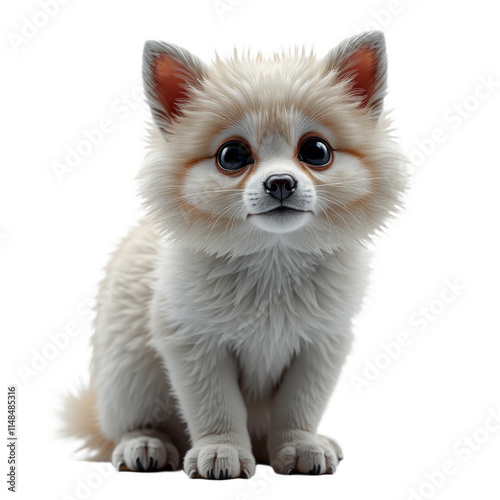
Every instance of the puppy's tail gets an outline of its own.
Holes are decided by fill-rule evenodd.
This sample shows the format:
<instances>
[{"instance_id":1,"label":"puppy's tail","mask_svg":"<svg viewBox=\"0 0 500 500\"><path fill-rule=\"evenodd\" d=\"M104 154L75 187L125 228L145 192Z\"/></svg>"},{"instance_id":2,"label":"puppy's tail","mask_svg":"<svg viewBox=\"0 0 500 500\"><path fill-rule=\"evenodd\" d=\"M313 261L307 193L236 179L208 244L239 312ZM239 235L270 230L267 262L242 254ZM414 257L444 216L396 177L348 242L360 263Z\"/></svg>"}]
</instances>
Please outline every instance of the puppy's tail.
<instances>
[{"instance_id":1,"label":"puppy's tail","mask_svg":"<svg viewBox=\"0 0 500 500\"><path fill-rule=\"evenodd\" d=\"M96 393L90 385L86 385L80 384L76 391L72 392L67 392L63 397L62 407L59 411L60 420L62 424L59 431L60 436L64 438L80 439L80 444L76 451L87 451L86 459L97 461L109 461L115 445L111 440L104 436L99 425L96 408Z\"/></svg>"}]
</instances>

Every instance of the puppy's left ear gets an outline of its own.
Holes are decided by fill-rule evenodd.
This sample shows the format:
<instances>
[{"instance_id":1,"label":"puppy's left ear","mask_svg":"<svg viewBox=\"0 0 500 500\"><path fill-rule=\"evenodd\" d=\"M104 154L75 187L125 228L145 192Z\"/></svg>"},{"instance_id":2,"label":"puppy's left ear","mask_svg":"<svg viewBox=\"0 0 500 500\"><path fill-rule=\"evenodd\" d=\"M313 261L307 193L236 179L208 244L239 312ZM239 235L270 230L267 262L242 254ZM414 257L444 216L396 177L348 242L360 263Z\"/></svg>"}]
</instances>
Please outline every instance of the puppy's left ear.
<instances>
[{"instance_id":1,"label":"puppy's left ear","mask_svg":"<svg viewBox=\"0 0 500 500\"><path fill-rule=\"evenodd\" d=\"M387 60L384 33L377 31L364 33L348 39L329 52L324 59L327 70L336 70L336 75L338 79L348 80L353 95L360 100L360 107L368 108L376 120L382 111L387 85Z\"/></svg>"},{"instance_id":2,"label":"puppy's left ear","mask_svg":"<svg viewBox=\"0 0 500 500\"><path fill-rule=\"evenodd\" d=\"M146 97L151 110L153 119L158 127L162 132L168 132L171 124L178 116L182 115L183 106L191 99L191 90L199 85L206 70L205 66L202 61L188 51L175 45L157 41L149 41L145 43L143 55L143 81Z\"/></svg>"}]
</instances>

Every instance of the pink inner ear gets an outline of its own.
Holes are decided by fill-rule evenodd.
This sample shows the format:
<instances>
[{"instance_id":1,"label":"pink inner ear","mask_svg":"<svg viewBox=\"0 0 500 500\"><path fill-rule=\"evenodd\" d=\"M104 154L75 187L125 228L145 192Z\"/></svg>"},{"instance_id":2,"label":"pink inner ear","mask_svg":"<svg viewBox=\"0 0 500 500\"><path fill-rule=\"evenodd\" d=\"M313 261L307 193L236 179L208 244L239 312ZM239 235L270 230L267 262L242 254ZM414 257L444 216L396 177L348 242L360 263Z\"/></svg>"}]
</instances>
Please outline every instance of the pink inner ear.
<instances>
[{"instance_id":1,"label":"pink inner ear","mask_svg":"<svg viewBox=\"0 0 500 500\"><path fill-rule=\"evenodd\" d=\"M157 96L159 101L170 115L178 116L181 112L180 106L182 99L186 98L187 94L185 86L193 81L187 73L186 68L169 56L163 55L156 59L153 73L158 93Z\"/></svg>"},{"instance_id":2,"label":"pink inner ear","mask_svg":"<svg viewBox=\"0 0 500 500\"><path fill-rule=\"evenodd\" d=\"M352 77L351 84L355 95L362 97L362 107L366 106L373 95L375 90L377 62L376 61L376 50L368 48L362 48L346 60L344 64L343 76L348 76Z\"/></svg>"}]
</instances>

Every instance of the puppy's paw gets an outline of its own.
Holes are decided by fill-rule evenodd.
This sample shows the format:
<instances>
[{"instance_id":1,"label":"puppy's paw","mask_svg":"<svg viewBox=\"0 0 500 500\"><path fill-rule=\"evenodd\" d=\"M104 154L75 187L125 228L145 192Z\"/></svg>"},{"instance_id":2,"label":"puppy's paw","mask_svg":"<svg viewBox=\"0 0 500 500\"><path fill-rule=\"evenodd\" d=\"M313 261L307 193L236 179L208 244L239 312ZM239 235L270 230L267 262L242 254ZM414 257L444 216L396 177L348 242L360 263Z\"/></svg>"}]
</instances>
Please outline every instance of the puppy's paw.
<instances>
[{"instance_id":1,"label":"puppy's paw","mask_svg":"<svg viewBox=\"0 0 500 500\"><path fill-rule=\"evenodd\" d=\"M176 448L172 444L162 441L156 437L144 436L138 436L127 441L123 441L117 445L112 454L112 462L117 470L125 470L141 472L151 472L161 470L174 470L178 468L179 464L179 454Z\"/></svg>"},{"instance_id":2,"label":"puppy's paw","mask_svg":"<svg viewBox=\"0 0 500 500\"><path fill-rule=\"evenodd\" d=\"M255 460L251 452L242 447L230 444L216 444L209 444L195 445L186 455L184 459L184 471L192 478L218 479L245 478L249 478L255 474L256 465Z\"/></svg>"},{"instance_id":3,"label":"puppy's paw","mask_svg":"<svg viewBox=\"0 0 500 500\"><path fill-rule=\"evenodd\" d=\"M288 440L275 447L274 451L271 455L271 465L276 473L283 474L294 474L294 473L315 475L324 474L333 474L343 457L341 448L334 440L324 436L307 433L301 433L300 437L293 440Z\"/></svg>"}]
</instances>

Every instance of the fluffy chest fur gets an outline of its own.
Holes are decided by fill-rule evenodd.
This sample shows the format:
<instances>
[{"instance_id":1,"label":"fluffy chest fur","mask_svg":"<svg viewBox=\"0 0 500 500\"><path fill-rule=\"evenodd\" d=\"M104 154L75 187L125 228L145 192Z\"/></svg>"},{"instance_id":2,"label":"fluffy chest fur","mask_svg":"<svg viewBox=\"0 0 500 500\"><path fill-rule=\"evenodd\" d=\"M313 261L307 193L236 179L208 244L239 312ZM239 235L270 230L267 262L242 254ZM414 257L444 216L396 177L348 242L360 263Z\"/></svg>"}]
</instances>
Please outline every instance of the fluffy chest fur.
<instances>
[{"instance_id":1,"label":"fluffy chest fur","mask_svg":"<svg viewBox=\"0 0 500 500\"><path fill-rule=\"evenodd\" d=\"M198 347L197 352L226 348L232 352L238 361L241 388L250 396L264 396L276 386L284 370L309 342L320 344L332 336L338 340L339 348L350 335L350 319L359 308L366 271L358 252L339 252L333 255L313 255L284 249L277 245L267 251L231 259L227 258L209 257L201 253L190 253L173 247L164 251L159 292L162 296L162 316L168 326L171 339L190 342Z\"/></svg>"}]
</instances>

